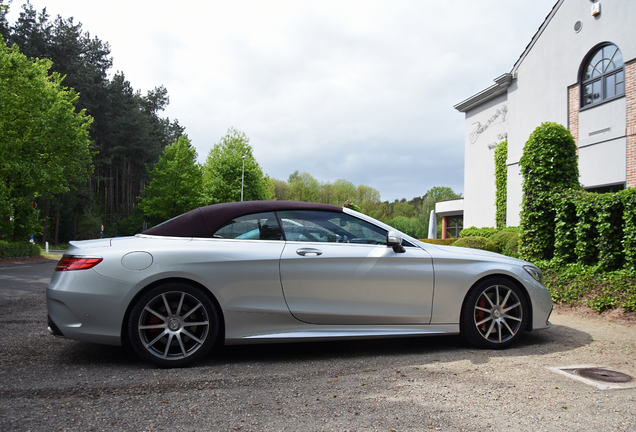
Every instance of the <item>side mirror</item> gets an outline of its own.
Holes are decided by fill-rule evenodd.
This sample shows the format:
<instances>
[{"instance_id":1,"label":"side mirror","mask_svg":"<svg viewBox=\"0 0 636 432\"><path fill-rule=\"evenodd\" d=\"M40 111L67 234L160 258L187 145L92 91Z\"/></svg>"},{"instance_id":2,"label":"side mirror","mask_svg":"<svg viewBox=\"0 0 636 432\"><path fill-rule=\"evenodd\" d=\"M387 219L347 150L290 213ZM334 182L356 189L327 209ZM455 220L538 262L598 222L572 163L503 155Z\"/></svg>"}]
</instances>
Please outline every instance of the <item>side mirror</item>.
<instances>
[{"instance_id":1,"label":"side mirror","mask_svg":"<svg viewBox=\"0 0 636 432\"><path fill-rule=\"evenodd\" d=\"M404 253L407 251L402 244L402 239L400 235L395 231L389 231L387 234L387 246L393 248L394 252L399 253Z\"/></svg>"}]
</instances>

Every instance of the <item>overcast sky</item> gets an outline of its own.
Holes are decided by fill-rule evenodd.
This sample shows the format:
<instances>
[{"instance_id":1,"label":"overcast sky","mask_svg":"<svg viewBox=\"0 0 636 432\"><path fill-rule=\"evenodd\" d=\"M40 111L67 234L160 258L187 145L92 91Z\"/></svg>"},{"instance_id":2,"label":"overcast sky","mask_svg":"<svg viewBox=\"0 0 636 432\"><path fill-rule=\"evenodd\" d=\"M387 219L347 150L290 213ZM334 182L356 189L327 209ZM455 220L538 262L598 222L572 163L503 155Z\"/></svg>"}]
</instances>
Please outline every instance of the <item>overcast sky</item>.
<instances>
[{"instance_id":1,"label":"overcast sky","mask_svg":"<svg viewBox=\"0 0 636 432\"><path fill-rule=\"evenodd\" d=\"M232 126L248 135L257 161L270 177L285 180L296 170L308 172L322 182L342 179L376 188L384 200L419 197L435 186L447 186L463 194L464 115L452 107L493 84L493 79L510 70L557 0L539 0L299 1L280 1L70 0L30 0L37 11L45 7L52 19L57 15L83 23L83 30L110 44L115 71L122 71L135 89L145 92L163 84L168 90L171 104L162 115L180 121L203 162L214 145ZM8 18L15 21L25 0L14 0Z\"/></svg>"}]
</instances>

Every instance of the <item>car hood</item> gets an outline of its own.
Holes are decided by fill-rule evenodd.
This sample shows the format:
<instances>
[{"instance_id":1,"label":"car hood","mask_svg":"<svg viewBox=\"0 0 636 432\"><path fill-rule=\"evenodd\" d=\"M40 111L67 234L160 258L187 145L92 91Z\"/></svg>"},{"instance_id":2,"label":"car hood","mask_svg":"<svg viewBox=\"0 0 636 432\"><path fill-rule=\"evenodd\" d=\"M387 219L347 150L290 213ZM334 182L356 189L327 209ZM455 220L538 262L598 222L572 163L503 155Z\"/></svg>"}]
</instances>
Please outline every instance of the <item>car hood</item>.
<instances>
[{"instance_id":1,"label":"car hood","mask_svg":"<svg viewBox=\"0 0 636 432\"><path fill-rule=\"evenodd\" d=\"M501 254L493 252L477 249L453 246L436 245L427 243L423 243L426 249L432 252L431 249L437 249L445 253L459 256L479 258L480 257L492 259L496 259L500 261L504 261L513 262L519 264L530 264L528 262Z\"/></svg>"}]
</instances>

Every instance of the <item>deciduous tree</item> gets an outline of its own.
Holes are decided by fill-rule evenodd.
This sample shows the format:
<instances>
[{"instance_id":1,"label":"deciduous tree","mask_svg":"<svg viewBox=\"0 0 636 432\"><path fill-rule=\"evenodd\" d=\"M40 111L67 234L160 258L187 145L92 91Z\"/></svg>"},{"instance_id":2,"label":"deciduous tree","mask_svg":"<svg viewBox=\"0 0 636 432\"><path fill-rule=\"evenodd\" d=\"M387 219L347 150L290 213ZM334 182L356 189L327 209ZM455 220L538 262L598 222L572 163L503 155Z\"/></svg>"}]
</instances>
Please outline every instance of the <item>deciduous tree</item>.
<instances>
[{"instance_id":1,"label":"deciduous tree","mask_svg":"<svg viewBox=\"0 0 636 432\"><path fill-rule=\"evenodd\" d=\"M267 178L255 159L247 135L231 127L227 133L210 151L203 169L203 195L205 204L240 201L242 183L244 200L266 200L274 198ZM243 176L243 162L244 164L244 179Z\"/></svg>"},{"instance_id":2,"label":"deciduous tree","mask_svg":"<svg viewBox=\"0 0 636 432\"><path fill-rule=\"evenodd\" d=\"M91 155L88 131L92 118L83 111L75 112L78 94L62 85L62 77L56 73L49 75L50 60L31 60L19 52L16 44L10 49L0 37L0 229L5 236L12 235L15 239L24 238L41 229L35 217L31 204L36 197L49 198L68 191L76 184L87 180L90 173Z\"/></svg>"},{"instance_id":3,"label":"deciduous tree","mask_svg":"<svg viewBox=\"0 0 636 432\"><path fill-rule=\"evenodd\" d=\"M201 202L202 176L201 166L196 162L197 152L183 135L172 144L166 147L164 153L149 174L150 182L144 191L142 200L139 206L152 225L172 218L200 206Z\"/></svg>"}]
</instances>

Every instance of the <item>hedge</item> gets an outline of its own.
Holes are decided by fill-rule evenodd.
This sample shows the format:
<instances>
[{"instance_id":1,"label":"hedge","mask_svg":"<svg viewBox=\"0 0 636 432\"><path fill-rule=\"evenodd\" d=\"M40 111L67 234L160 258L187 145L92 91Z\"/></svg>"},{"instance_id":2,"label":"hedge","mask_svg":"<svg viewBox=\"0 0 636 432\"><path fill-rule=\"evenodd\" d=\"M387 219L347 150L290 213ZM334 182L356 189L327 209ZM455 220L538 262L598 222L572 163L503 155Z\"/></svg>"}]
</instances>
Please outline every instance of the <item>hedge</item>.
<instances>
[{"instance_id":1,"label":"hedge","mask_svg":"<svg viewBox=\"0 0 636 432\"><path fill-rule=\"evenodd\" d=\"M551 122L545 122L535 129L524 146L523 154L519 162L520 171L523 177L522 187L523 191L521 217L520 252L527 260L552 259L554 255L555 235L554 223L556 216L556 208L552 197L553 191L559 191L575 189L582 189L578 181L579 176L577 148L575 141L568 129L561 125Z\"/></svg>"},{"instance_id":2,"label":"hedge","mask_svg":"<svg viewBox=\"0 0 636 432\"><path fill-rule=\"evenodd\" d=\"M484 250L494 252L499 252L498 248L492 241L487 238L478 236L471 236L469 237L464 237L459 239L453 243L453 246L471 248Z\"/></svg>"},{"instance_id":3,"label":"hedge","mask_svg":"<svg viewBox=\"0 0 636 432\"><path fill-rule=\"evenodd\" d=\"M452 245L458 239L454 238L450 238L452 239L418 239L421 241L425 243L433 244L438 245Z\"/></svg>"},{"instance_id":4,"label":"hedge","mask_svg":"<svg viewBox=\"0 0 636 432\"><path fill-rule=\"evenodd\" d=\"M27 242L9 242L0 240L0 258L13 258L24 257L39 256L41 253L41 249L38 245Z\"/></svg>"},{"instance_id":5,"label":"hedge","mask_svg":"<svg viewBox=\"0 0 636 432\"><path fill-rule=\"evenodd\" d=\"M470 247L475 248L494 251L509 256L519 258L519 227L507 227L500 229L488 227L479 228L475 227L471 227L462 230L460 233L460 240L472 238L484 238L488 240L488 243L482 241L474 242L469 246L465 243L459 243L458 246ZM491 248L494 244L494 250Z\"/></svg>"},{"instance_id":6,"label":"hedge","mask_svg":"<svg viewBox=\"0 0 636 432\"><path fill-rule=\"evenodd\" d=\"M600 194L574 190L552 193L552 202L557 203L554 224L554 261L559 264L578 263L590 266L598 266L600 270L610 271L622 268L631 269L636 268L636 188L631 188L619 192Z\"/></svg>"},{"instance_id":7,"label":"hedge","mask_svg":"<svg viewBox=\"0 0 636 432\"><path fill-rule=\"evenodd\" d=\"M463 229L460 233L460 238L470 237L474 237L476 236L488 238L492 236L498 232L498 228L492 228L488 227L478 228L473 226L473 227Z\"/></svg>"}]
</instances>

